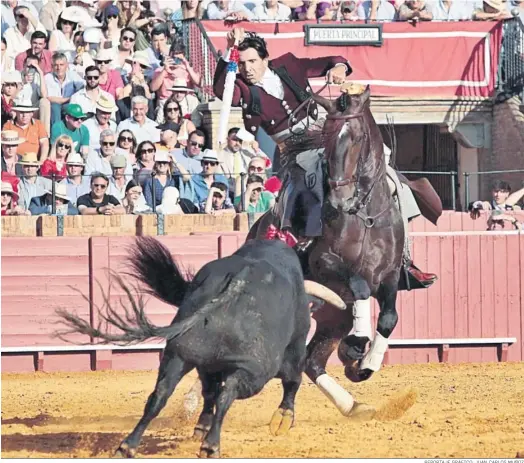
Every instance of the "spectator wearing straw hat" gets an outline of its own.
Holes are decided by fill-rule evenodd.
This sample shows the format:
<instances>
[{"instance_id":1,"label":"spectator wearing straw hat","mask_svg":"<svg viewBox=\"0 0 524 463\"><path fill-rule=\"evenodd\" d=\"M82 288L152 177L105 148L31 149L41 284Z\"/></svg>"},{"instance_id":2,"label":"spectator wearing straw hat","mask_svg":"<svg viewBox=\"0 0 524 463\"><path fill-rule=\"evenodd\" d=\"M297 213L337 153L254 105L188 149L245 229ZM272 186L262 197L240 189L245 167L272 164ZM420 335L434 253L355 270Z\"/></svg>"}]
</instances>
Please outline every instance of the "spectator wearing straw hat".
<instances>
[{"instance_id":1,"label":"spectator wearing straw hat","mask_svg":"<svg viewBox=\"0 0 524 463\"><path fill-rule=\"evenodd\" d=\"M81 23L83 28L88 25L84 22L87 18L82 9L75 6L66 7L59 16L56 26L50 35L49 42L49 49L54 52L58 51L65 54L69 62L73 62L73 59L76 53L76 47L74 41L74 35Z\"/></svg>"},{"instance_id":2,"label":"spectator wearing straw hat","mask_svg":"<svg viewBox=\"0 0 524 463\"><path fill-rule=\"evenodd\" d=\"M20 71L10 71L8 72L3 72L1 78L2 87L1 90L1 113L2 127L9 120L13 119L12 109L14 104L14 101L22 85L22 79Z\"/></svg>"},{"instance_id":3,"label":"spectator wearing straw hat","mask_svg":"<svg viewBox=\"0 0 524 463\"><path fill-rule=\"evenodd\" d=\"M181 108L183 117L189 117L196 127L200 127L202 120L202 116L198 109L199 101L195 94L194 89L188 87L186 81L183 79L175 79L173 87L170 89L173 93L173 99L178 102Z\"/></svg>"},{"instance_id":4,"label":"spectator wearing straw hat","mask_svg":"<svg viewBox=\"0 0 524 463\"><path fill-rule=\"evenodd\" d=\"M85 87L73 94L70 100L70 104L76 104L80 105L85 113L95 113L96 105L100 98L103 97L107 100L114 100L111 94L101 89L99 85L100 75L100 69L96 66L88 66L85 70Z\"/></svg>"},{"instance_id":5,"label":"spectator wearing straw hat","mask_svg":"<svg viewBox=\"0 0 524 463\"><path fill-rule=\"evenodd\" d=\"M162 198L165 187L176 187L176 183L171 174L171 159L166 152L162 151L155 154L155 162L153 170L155 175L153 177L146 180L143 187L145 199L149 207L153 208L153 188L155 195L155 206L159 206L162 202Z\"/></svg>"},{"instance_id":6,"label":"spectator wearing straw hat","mask_svg":"<svg viewBox=\"0 0 524 463\"><path fill-rule=\"evenodd\" d=\"M90 147L94 150L100 150L100 136L103 131L110 130L116 133L117 127L116 123L112 119L117 109L117 107L112 97L108 94L106 95L101 95L95 106L95 115L87 119L82 125L88 129L90 140Z\"/></svg>"},{"instance_id":7,"label":"spectator wearing straw hat","mask_svg":"<svg viewBox=\"0 0 524 463\"><path fill-rule=\"evenodd\" d=\"M17 204L19 196L14 190L11 183L2 181L1 186L1 216L12 215L31 215L30 212L25 210L19 206Z\"/></svg>"},{"instance_id":8,"label":"spectator wearing straw hat","mask_svg":"<svg viewBox=\"0 0 524 463\"><path fill-rule=\"evenodd\" d=\"M208 198L209 193L211 186L214 182L219 182L228 185L227 179L223 174L219 173L219 162L217 154L215 150L206 149L203 153L201 161L202 168L202 172L196 175L191 178L191 184L194 191L194 195L193 202L198 206Z\"/></svg>"},{"instance_id":9,"label":"spectator wearing straw hat","mask_svg":"<svg viewBox=\"0 0 524 463\"><path fill-rule=\"evenodd\" d=\"M497 20L510 18L512 17L511 13L506 10L505 6L505 2L502 0L484 0L483 3L482 8L476 9L473 14L473 20Z\"/></svg>"},{"instance_id":10,"label":"spectator wearing straw hat","mask_svg":"<svg viewBox=\"0 0 524 463\"><path fill-rule=\"evenodd\" d=\"M51 142L53 143L60 135L68 135L73 141L73 149L78 152L79 152L86 157L89 150L90 142L89 132L87 128L82 125L87 116L79 105L75 104L67 104L64 111L65 115L64 120L54 124L51 133Z\"/></svg>"},{"instance_id":11,"label":"spectator wearing straw hat","mask_svg":"<svg viewBox=\"0 0 524 463\"><path fill-rule=\"evenodd\" d=\"M48 156L50 148L48 134L42 122L33 118L34 112L39 109L32 106L31 101L25 100L17 100L13 108L15 115L15 119L6 123L4 127L7 130L11 130L15 131L26 141L19 146L18 150L22 153L30 152L34 152L38 154L38 159L44 161Z\"/></svg>"},{"instance_id":12,"label":"spectator wearing straw hat","mask_svg":"<svg viewBox=\"0 0 524 463\"><path fill-rule=\"evenodd\" d=\"M55 185L55 215L78 215L79 213L78 209L72 204L67 194L67 189L65 185L59 183ZM52 214L53 204L53 194L51 189L48 189L43 195L32 198L30 203L29 210L33 216L44 215L48 215Z\"/></svg>"},{"instance_id":13,"label":"spectator wearing straw hat","mask_svg":"<svg viewBox=\"0 0 524 463\"><path fill-rule=\"evenodd\" d=\"M99 69L100 73L99 81L99 85L101 89L107 92L116 100L123 98L123 92L124 84L120 74L117 70L109 68L114 58L114 51L111 49L99 49L94 59L96 65Z\"/></svg>"},{"instance_id":14,"label":"spectator wearing straw hat","mask_svg":"<svg viewBox=\"0 0 524 463\"><path fill-rule=\"evenodd\" d=\"M132 175L126 175L126 169L128 165L127 158L123 155L117 155L111 157L110 163L112 170L112 176L110 177L110 181L108 190L108 194L109 194L115 197L121 202L125 198L126 190L127 183L132 179Z\"/></svg>"},{"instance_id":15,"label":"spectator wearing straw hat","mask_svg":"<svg viewBox=\"0 0 524 463\"><path fill-rule=\"evenodd\" d=\"M66 162L67 178L63 179L60 183L65 185L67 190L67 195L70 199L72 204L76 206L79 197L89 193L91 189L89 178L82 175L85 165L84 161L79 153L74 152L69 155Z\"/></svg>"},{"instance_id":16,"label":"spectator wearing straw hat","mask_svg":"<svg viewBox=\"0 0 524 463\"><path fill-rule=\"evenodd\" d=\"M131 69L126 78L127 82L122 93L122 97L118 102L121 120L127 119L130 115L130 108L132 108L132 99L137 96L145 97L148 100L147 113L150 117L154 115L153 96L149 87L149 78L148 71L151 70L146 51L137 51L132 57L127 60L131 65Z\"/></svg>"},{"instance_id":17,"label":"spectator wearing straw hat","mask_svg":"<svg viewBox=\"0 0 524 463\"><path fill-rule=\"evenodd\" d=\"M51 189L52 182L48 179L38 175L38 170L41 164L35 152L29 152L24 154L18 163L22 166L23 175L20 180L18 187L19 197L20 195L19 204L25 209L29 209L32 198L43 195L46 191Z\"/></svg>"},{"instance_id":18,"label":"spectator wearing straw hat","mask_svg":"<svg viewBox=\"0 0 524 463\"><path fill-rule=\"evenodd\" d=\"M25 142L25 139L21 138L18 132L11 130L6 130L1 132L1 147L2 153L1 162L2 172L6 172L18 177L24 174L21 167L18 163L20 157L17 152L19 145Z\"/></svg>"}]
</instances>

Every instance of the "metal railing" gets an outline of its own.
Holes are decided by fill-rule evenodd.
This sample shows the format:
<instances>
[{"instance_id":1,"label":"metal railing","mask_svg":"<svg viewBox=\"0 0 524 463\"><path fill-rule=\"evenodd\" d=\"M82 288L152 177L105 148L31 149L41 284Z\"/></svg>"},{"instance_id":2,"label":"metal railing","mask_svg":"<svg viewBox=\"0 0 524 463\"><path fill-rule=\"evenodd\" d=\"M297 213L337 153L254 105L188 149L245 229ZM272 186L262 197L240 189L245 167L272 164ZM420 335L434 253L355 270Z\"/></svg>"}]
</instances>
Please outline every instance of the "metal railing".
<instances>
[{"instance_id":1,"label":"metal railing","mask_svg":"<svg viewBox=\"0 0 524 463\"><path fill-rule=\"evenodd\" d=\"M521 97L524 91L524 26L518 17L510 19L503 22L503 32L502 45L497 76L497 101L501 102L517 95Z\"/></svg>"},{"instance_id":2,"label":"metal railing","mask_svg":"<svg viewBox=\"0 0 524 463\"><path fill-rule=\"evenodd\" d=\"M182 37L188 53L188 58L190 63L194 70L200 73L201 77L201 84L198 93L202 102L206 102L214 98L213 87L213 79L216 66L219 57L200 20L196 19L181 20L181 26L178 30Z\"/></svg>"},{"instance_id":3,"label":"metal railing","mask_svg":"<svg viewBox=\"0 0 524 463\"><path fill-rule=\"evenodd\" d=\"M483 176L481 175L503 174L520 173L524 173L524 169L516 169L512 170L502 170L492 171L470 172L463 172L465 183L465 211L470 203L470 178L472 175ZM523 178L524 180L524 174Z\"/></svg>"}]
</instances>

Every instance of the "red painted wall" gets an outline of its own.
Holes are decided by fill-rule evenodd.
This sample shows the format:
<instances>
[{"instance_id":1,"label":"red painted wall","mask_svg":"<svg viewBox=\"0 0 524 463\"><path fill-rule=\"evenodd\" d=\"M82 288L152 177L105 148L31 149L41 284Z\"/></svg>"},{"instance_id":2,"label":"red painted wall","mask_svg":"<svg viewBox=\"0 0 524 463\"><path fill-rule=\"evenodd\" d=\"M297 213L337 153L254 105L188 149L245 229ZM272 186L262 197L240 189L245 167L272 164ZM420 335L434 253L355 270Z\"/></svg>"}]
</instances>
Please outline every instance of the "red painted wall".
<instances>
[{"instance_id":1,"label":"red painted wall","mask_svg":"<svg viewBox=\"0 0 524 463\"><path fill-rule=\"evenodd\" d=\"M522 235L506 233L456 233L414 232L413 237L413 258L420 268L439 274L439 281L429 289L401 293L398 304L399 321L393 338L489 337L516 337L519 341L509 348L508 360L524 360L524 239ZM63 238L7 238L2 240L2 346L65 345L62 341L53 338L52 333L56 328L54 311L58 306L75 311L86 319L103 300L97 281L106 289L108 284L107 268L120 273L126 271L125 258L128 247L133 245L133 238L121 237ZM206 261L233 253L245 241L244 233L216 233L182 237L158 237L183 265L197 271ZM91 367L92 357L87 353L77 354L44 354L45 371L62 370L85 370ZM157 368L158 353L113 353L112 369ZM394 363L438 361L436 348L426 349L391 349L389 359ZM496 361L496 347L450 349L450 361ZM31 354L16 356L2 356L2 371L34 371L36 359ZM174 308L151 298L147 304L147 313L155 324L168 324L174 316ZM110 301L115 302L123 295L113 287ZM92 306L76 291L92 296ZM73 336L71 340L86 342L85 337ZM451 217L447 223L458 223L456 217ZM377 308L375 303L374 314L376 318Z\"/></svg>"}]
</instances>

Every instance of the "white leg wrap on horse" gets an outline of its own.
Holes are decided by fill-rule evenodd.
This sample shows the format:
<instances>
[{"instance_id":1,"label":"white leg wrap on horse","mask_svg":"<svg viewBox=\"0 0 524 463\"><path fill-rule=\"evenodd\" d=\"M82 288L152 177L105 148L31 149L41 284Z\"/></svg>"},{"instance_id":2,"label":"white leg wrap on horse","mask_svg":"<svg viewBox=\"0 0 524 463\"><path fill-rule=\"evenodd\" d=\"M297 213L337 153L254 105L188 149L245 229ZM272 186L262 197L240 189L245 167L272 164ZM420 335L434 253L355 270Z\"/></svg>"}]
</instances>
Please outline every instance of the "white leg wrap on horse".
<instances>
[{"instance_id":1,"label":"white leg wrap on horse","mask_svg":"<svg viewBox=\"0 0 524 463\"><path fill-rule=\"evenodd\" d=\"M360 369L369 369L375 372L381 368L385 353L388 347L388 339L382 336L380 333L376 332L375 337L371 344L371 347L361 362Z\"/></svg>"},{"instance_id":2,"label":"white leg wrap on horse","mask_svg":"<svg viewBox=\"0 0 524 463\"><path fill-rule=\"evenodd\" d=\"M332 378L327 374L321 374L316 380L316 384L319 388L332 402L344 416L348 416L352 409L354 404L354 400L351 394L343 388Z\"/></svg>"},{"instance_id":3,"label":"white leg wrap on horse","mask_svg":"<svg viewBox=\"0 0 524 463\"><path fill-rule=\"evenodd\" d=\"M354 322L353 327L355 336L363 337L372 338L371 333L371 298L364 300L358 300L354 302L353 308L353 312Z\"/></svg>"}]
</instances>

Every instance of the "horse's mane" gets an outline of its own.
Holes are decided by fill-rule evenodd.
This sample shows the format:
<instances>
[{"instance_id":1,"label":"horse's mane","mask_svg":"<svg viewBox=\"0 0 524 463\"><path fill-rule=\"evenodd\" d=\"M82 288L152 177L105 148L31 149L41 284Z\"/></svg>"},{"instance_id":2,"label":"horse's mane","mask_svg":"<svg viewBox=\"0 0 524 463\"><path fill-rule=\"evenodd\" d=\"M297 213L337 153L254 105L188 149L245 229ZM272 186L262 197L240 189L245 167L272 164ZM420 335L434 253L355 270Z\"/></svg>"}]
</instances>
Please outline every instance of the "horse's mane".
<instances>
[{"instance_id":1,"label":"horse's mane","mask_svg":"<svg viewBox=\"0 0 524 463\"><path fill-rule=\"evenodd\" d=\"M284 149L281 153L281 162L283 167L286 167L289 163L293 163L296 159L297 155L306 151L327 148L329 141L333 139L333 136L337 134L340 129L339 124L335 124L336 126L328 133L324 131L324 125L325 119L323 118L318 120L304 131L294 134L284 142Z\"/></svg>"}]
</instances>

